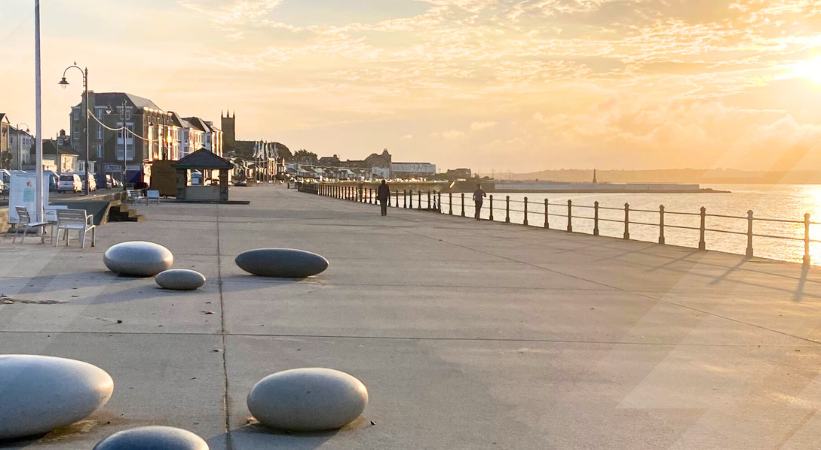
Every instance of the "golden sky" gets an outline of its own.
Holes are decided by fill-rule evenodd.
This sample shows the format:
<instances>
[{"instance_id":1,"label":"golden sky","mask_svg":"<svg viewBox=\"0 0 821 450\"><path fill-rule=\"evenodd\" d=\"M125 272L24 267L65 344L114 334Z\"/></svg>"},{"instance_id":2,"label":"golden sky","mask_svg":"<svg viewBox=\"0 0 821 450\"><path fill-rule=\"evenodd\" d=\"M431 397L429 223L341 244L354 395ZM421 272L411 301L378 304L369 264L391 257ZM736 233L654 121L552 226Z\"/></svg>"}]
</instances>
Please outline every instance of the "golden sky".
<instances>
[{"instance_id":1,"label":"golden sky","mask_svg":"<svg viewBox=\"0 0 821 450\"><path fill-rule=\"evenodd\" d=\"M50 136L67 127L69 107L81 94L79 72L68 76L73 85L63 92L57 85L63 69L74 61L88 66L93 91L125 91L153 99L161 108L218 121L221 110L236 111L239 138L277 140L293 148L357 159L387 147L398 160L429 160L443 169L466 166L475 170L526 171L555 168L672 168L821 169L821 0L116 0L41 0L43 35L44 134ZM0 111L33 127L33 0L0 0Z\"/></svg>"}]
</instances>

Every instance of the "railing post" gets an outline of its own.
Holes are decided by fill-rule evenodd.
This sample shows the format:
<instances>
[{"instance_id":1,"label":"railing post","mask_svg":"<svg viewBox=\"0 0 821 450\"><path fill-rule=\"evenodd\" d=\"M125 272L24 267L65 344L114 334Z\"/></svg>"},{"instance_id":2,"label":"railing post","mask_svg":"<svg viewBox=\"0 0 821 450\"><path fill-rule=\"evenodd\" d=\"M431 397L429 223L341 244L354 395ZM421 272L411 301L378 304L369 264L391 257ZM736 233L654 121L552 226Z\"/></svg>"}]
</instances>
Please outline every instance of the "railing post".
<instances>
[{"instance_id":1,"label":"railing post","mask_svg":"<svg viewBox=\"0 0 821 450\"><path fill-rule=\"evenodd\" d=\"M747 214L747 246L745 254L748 257L753 257L754 252L753 251L753 211L748 209Z\"/></svg>"},{"instance_id":2,"label":"railing post","mask_svg":"<svg viewBox=\"0 0 821 450\"><path fill-rule=\"evenodd\" d=\"M421 194L421 190L417 190L418 201L417 204L417 209L421 209L421 202L422 198Z\"/></svg>"},{"instance_id":3,"label":"railing post","mask_svg":"<svg viewBox=\"0 0 821 450\"><path fill-rule=\"evenodd\" d=\"M441 214L442 212L441 195L441 191L438 191L436 195L437 195L437 208L439 213Z\"/></svg>"},{"instance_id":4,"label":"railing post","mask_svg":"<svg viewBox=\"0 0 821 450\"><path fill-rule=\"evenodd\" d=\"M413 194L412 190L409 190L409 196L408 194L409 200L409 209L413 209Z\"/></svg>"},{"instance_id":5,"label":"railing post","mask_svg":"<svg viewBox=\"0 0 821 450\"><path fill-rule=\"evenodd\" d=\"M407 209L408 205L407 198L407 191L405 188L403 191L403 205L404 209Z\"/></svg>"},{"instance_id":6,"label":"railing post","mask_svg":"<svg viewBox=\"0 0 821 450\"><path fill-rule=\"evenodd\" d=\"M449 192L448 195L449 204L448 213L449 215L453 215L452 200L452 192Z\"/></svg>"},{"instance_id":7,"label":"railing post","mask_svg":"<svg viewBox=\"0 0 821 450\"><path fill-rule=\"evenodd\" d=\"M510 197L508 194L506 197L506 214L505 223L510 223Z\"/></svg>"},{"instance_id":8,"label":"railing post","mask_svg":"<svg viewBox=\"0 0 821 450\"><path fill-rule=\"evenodd\" d=\"M395 207L398 208L400 207L399 196L399 190L395 191Z\"/></svg>"},{"instance_id":9,"label":"railing post","mask_svg":"<svg viewBox=\"0 0 821 450\"><path fill-rule=\"evenodd\" d=\"M489 221L493 221L494 220L493 211L493 196L492 193L489 197Z\"/></svg>"},{"instance_id":10,"label":"railing post","mask_svg":"<svg viewBox=\"0 0 821 450\"><path fill-rule=\"evenodd\" d=\"M659 205L659 210L660 217L659 224L659 234L658 243L663 245L665 242L665 237L664 233L665 229L665 209L663 205Z\"/></svg>"},{"instance_id":11,"label":"railing post","mask_svg":"<svg viewBox=\"0 0 821 450\"><path fill-rule=\"evenodd\" d=\"M599 228L599 203L598 201L594 201L594 222L593 235L598 237L600 233Z\"/></svg>"},{"instance_id":12,"label":"railing post","mask_svg":"<svg viewBox=\"0 0 821 450\"><path fill-rule=\"evenodd\" d=\"M624 230L623 239L630 239L629 228L629 203L625 203L624 208Z\"/></svg>"},{"instance_id":13,"label":"railing post","mask_svg":"<svg viewBox=\"0 0 821 450\"><path fill-rule=\"evenodd\" d=\"M429 189L427 192L427 208L428 210L432 209L431 206L431 192Z\"/></svg>"},{"instance_id":14,"label":"railing post","mask_svg":"<svg viewBox=\"0 0 821 450\"><path fill-rule=\"evenodd\" d=\"M566 228L568 232L572 232L573 231L572 224L572 200L568 200L567 203L567 228Z\"/></svg>"},{"instance_id":15,"label":"railing post","mask_svg":"<svg viewBox=\"0 0 821 450\"><path fill-rule=\"evenodd\" d=\"M810 249L810 217L811 217L809 213L805 213L804 218L804 248L803 263L808 266L811 262Z\"/></svg>"},{"instance_id":16,"label":"railing post","mask_svg":"<svg viewBox=\"0 0 821 450\"><path fill-rule=\"evenodd\" d=\"M524 197L524 216L523 225L528 225L528 197Z\"/></svg>"},{"instance_id":17,"label":"railing post","mask_svg":"<svg viewBox=\"0 0 821 450\"><path fill-rule=\"evenodd\" d=\"M461 217L465 217L465 197L464 193L461 193Z\"/></svg>"},{"instance_id":18,"label":"railing post","mask_svg":"<svg viewBox=\"0 0 821 450\"><path fill-rule=\"evenodd\" d=\"M545 198L544 201L544 227L545 229L549 229L549 202L547 198Z\"/></svg>"},{"instance_id":19,"label":"railing post","mask_svg":"<svg viewBox=\"0 0 821 450\"><path fill-rule=\"evenodd\" d=\"M700 209L700 222L699 235L700 233L698 248L700 250L706 250L705 234L706 224L706 208L702 206Z\"/></svg>"},{"instance_id":20,"label":"railing post","mask_svg":"<svg viewBox=\"0 0 821 450\"><path fill-rule=\"evenodd\" d=\"M392 197L390 191L388 192L387 201L387 207L391 207L391 199Z\"/></svg>"}]
</instances>

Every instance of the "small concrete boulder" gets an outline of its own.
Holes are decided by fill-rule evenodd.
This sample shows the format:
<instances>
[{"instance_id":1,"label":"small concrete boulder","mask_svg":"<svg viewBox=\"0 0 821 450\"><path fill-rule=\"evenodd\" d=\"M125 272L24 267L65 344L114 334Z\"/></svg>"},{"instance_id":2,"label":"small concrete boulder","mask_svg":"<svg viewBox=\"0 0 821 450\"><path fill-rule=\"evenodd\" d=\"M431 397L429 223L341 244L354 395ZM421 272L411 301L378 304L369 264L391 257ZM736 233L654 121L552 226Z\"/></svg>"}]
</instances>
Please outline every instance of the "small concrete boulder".
<instances>
[{"instance_id":1,"label":"small concrete boulder","mask_svg":"<svg viewBox=\"0 0 821 450\"><path fill-rule=\"evenodd\" d=\"M31 355L0 355L0 440L17 438L46 433L56 428L66 426L85 418L107 403L113 392L114 383L110 375L96 366L80 361L55 357Z\"/></svg>"},{"instance_id":2,"label":"small concrete boulder","mask_svg":"<svg viewBox=\"0 0 821 450\"><path fill-rule=\"evenodd\" d=\"M155 275L170 268L173 264L174 258L170 250L156 243L141 241L131 241L112 245L104 254L104 262L107 268L113 272L125 275L146 277Z\"/></svg>"},{"instance_id":3,"label":"small concrete boulder","mask_svg":"<svg viewBox=\"0 0 821 450\"><path fill-rule=\"evenodd\" d=\"M92 450L209 450L209 446L202 438L187 430L164 426L145 426L122 431L114 434L99 442Z\"/></svg>"},{"instance_id":4,"label":"small concrete boulder","mask_svg":"<svg viewBox=\"0 0 821 450\"><path fill-rule=\"evenodd\" d=\"M368 391L360 380L344 372L325 368L302 368L278 372L261 379L251 390L247 399L248 409L261 424L272 428L293 431L318 431L338 429L353 421L362 414L368 402Z\"/></svg>"},{"instance_id":5,"label":"small concrete boulder","mask_svg":"<svg viewBox=\"0 0 821 450\"><path fill-rule=\"evenodd\" d=\"M262 248L243 252L235 258L236 264L245 271L258 276L287 278L304 278L318 274L324 271L329 265L328 260L317 254L303 250L283 248Z\"/></svg>"},{"instance_id":6,"label":"small concrete boulder","mask_svg":"<svg viewBox=\"0 0 821 450\"><path fill-rule=\"evenodd\" d=\"M161 287L165 289L178 290L195 290L201 287L205 284L206 280L205 276L196 271L187 269L169 269L157 274L154 281Z\"/></svg>"}]
</instances>

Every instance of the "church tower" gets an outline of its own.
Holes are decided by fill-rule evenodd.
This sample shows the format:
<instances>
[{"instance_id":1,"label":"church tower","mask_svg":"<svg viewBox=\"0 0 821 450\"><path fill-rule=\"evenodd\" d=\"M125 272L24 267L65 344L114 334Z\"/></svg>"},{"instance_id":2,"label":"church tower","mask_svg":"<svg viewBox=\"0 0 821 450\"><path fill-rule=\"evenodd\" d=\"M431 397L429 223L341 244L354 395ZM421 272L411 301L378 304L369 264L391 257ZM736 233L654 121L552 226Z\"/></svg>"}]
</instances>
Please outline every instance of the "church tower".
<instances>
[{"instance_id":1,"label":"church tower","mask_svg":"<svg viewBox=\"0 0 821 450\"><path fill-rule=\"evenodd\" d=\"M223 132L223 144L225 151L230 151L235 149L236 138L235 119L235 111L233 117L228 110L224 116L221 113L221 128Z\"/></svg>"}]
</instances>

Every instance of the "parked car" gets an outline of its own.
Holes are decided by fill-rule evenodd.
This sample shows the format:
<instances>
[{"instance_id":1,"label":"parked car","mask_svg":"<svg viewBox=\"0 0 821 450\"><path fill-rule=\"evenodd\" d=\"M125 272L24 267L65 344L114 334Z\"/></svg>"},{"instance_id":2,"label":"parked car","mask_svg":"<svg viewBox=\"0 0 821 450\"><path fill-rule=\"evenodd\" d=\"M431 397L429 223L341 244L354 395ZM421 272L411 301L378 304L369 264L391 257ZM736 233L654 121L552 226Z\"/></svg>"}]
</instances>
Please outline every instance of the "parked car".
<instances>
[{"instance_id":1,"label":"parked car","mask_svg":"<svg viewBox=\"0 0 821 450\"><path fill-rule=\"evenodd\" d=\"M2 179L0 177L0 194L4 195L7 193L6 188L7 190L6 185Z\"/></svg>"},{"instance_id":2,"label":"parked car","mask_svg":"<svg viewBox=\"0 0 821 450\"><path fill-rule=\"evenodd\" d=\"M57 188L57 192L81 192L83 189L83 182L78 174L60 174Z\"/></svg>"}]
</instances>

